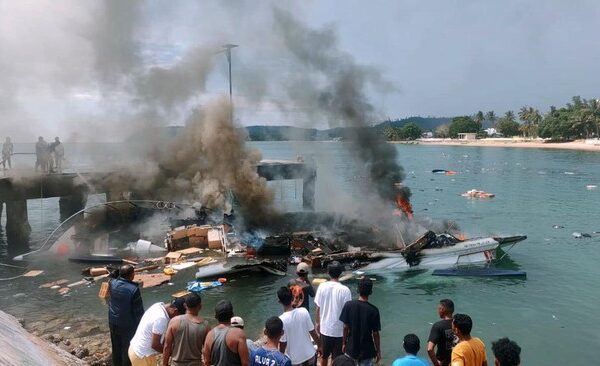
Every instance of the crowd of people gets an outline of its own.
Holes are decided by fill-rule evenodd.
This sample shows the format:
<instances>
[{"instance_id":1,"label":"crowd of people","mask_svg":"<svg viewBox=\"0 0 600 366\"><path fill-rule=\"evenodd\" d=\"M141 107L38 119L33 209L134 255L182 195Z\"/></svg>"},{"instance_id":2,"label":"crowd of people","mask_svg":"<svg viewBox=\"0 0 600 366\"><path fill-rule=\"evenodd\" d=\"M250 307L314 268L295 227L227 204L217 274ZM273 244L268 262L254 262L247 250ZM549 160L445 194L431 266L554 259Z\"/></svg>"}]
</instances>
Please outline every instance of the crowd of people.
<instances>
[{"instance_id":1,"label":"crowd of people","mask_svg":"<svg viewBox=\"0 0 600 366\"><path fill-rule=\"evenodd\" d=\"M64 147L59 137L55 137L55 141L51 143L46 142L43 137L40 136L35 146L36 161L35 164L35 170L44 173L62 172L62 163L64 160ZM12 157L14 154L14 146L10 137L7 136L2 146L1 159L0 163L2 166L3 170L12 169Z\"/></svg>"},{"instance_id":2,"label":"crowd of people","mask_svg":"<svg viewBox=\"0 0 600 366\"><path fill-rule=\"evenodd\" d=\"M62 163L64 159L64 147L59 138L60 137L55 137L55 141L51 143L46 142L43 137L40 136L36 145L36 159L35 168L36 172L40 171L44 173L62 172Z\"/></svg>"},{"instance_id":3,"label":"crowd of people","mask_svg":"<svg viewBox=\"0 0 600 366\"><path fill-rule=\"evenodd\" d=\"M113 365L156 366L158 354L162 354L162 365L186 366L197 365L229 366L368 366L381 363L380 333L381 325L379 309L368 300L373 291L373 281L365 277L358 280L358 299L352 300L351 290L339 281L344 268L338 261L328 264L330 280L319 285L316 292L308 279L309 267L301 262L297 268L298 278L290 281L289 285L278 289L276 296L282 307L282 314L268 318L264 323L264 340L255 342L247 338L244 329L244 320L235 314L232 303L227 300L220 300L213 309L217 325L213 327L200 314L202 303L200 295L193 293L167 303L155 303L144 312L139 286L133 282L134 270L129 264L121 267L118 278L111 280L109 284L109 325L111 336ZM428 361L418 356L421 346L420 340L416 334L405 334L402 345L406 355L393 361L392 366L422 366L432 364L436 366L488 366L485 344L479 338L471 336L473 321L467 314L454 314L454 303L448 299L441 299L438 306L438 314L441 319L432 326L427 344ZM495 366L519 366L521 347L507 338L502 338L492 343ZM309 311L310 297L314 297L316 316L314 324Z\"/></svg>"}]
</instances>

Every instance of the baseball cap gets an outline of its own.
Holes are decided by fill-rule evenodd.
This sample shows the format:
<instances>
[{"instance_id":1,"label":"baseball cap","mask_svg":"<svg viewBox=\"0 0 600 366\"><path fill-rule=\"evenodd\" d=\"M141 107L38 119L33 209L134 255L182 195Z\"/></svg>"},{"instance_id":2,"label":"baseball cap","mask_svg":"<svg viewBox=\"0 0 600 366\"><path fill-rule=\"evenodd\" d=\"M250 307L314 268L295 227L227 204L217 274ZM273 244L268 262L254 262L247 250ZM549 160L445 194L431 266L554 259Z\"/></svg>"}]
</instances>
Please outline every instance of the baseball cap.
<instances>
[{"instance_id":1,"label":"baseball cap","mask_svg":"<svg viewBox=\"0 0 600 366\"><path fill-rule=\"evenodd\" d=\"M236 327L244 327L244 321L241 317L237 316L235 316L231 318L230 322L231 326Z\"/></svg>"},{"instance_id":2,"label":"baseball cap","mask_svg":"<svg viewBox=\"0 0 600 366\"><path fill-rule=\"evenodd\" d=\"M171 306L175 307L178 311L180 315L184 314L186 313L186 309L184 305L185 303L185 297L180 297L175 299L171 302Z\"/></svg>"},{"instance_id":3,"label":"baseball cap","mask_svg":"<svg viewBox=\"0 0 600 366\"><path fill-rule=\"evenodd\" d=\"M302 262L297 265L297 269L296 272L299 273L308 273L310 269L310 267L307 263L303 262Z\"/></svg>"}]
</instances>

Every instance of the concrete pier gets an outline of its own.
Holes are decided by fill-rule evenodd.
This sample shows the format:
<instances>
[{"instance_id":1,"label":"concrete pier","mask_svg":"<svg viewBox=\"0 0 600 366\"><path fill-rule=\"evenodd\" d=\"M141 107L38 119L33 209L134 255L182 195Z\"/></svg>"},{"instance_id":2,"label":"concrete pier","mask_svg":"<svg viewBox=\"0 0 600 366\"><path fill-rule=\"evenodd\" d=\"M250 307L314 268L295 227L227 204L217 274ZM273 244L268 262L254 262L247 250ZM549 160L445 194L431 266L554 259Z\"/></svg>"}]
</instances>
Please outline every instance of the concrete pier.
<instances>
[{"instance_id":1,"label":"concrete pier","mask_svg":"<svg viewBox=\"0 0 600 366\"><path fill-rule=\"evenodd\" d=\"M27 200L54 197L59 197L59 207L61 222L86 207L88 193L106 193L108 200L115 199L120 200L125 198L123 194L134 187L119 187L123 192L112 192L108 182L120 181L125 182L134 181L127 176L136 172L89 172L85 173L40 174L21 177L8 177L0 178L0 202L5 202L7 219L6 230L9 252L16 255L21 254L28 251L31 228L29 224L27 212ZM286 179L303 179L303 206L305 210L314 210L315 202L314 198L316 177L316 169L314 164L301 161L271 160L263 160L256 167L257 173L268 181ZM112 214L114 220L122 221L124 216L133 216L135 212L120 211L128 205L118 205ZM130 192L133 199L140 192ZM143 197L150 199L154 197L144 197L150 193L146 192ZM3 211L0 204L0 218Z\"/></svg>"}]
</instances>

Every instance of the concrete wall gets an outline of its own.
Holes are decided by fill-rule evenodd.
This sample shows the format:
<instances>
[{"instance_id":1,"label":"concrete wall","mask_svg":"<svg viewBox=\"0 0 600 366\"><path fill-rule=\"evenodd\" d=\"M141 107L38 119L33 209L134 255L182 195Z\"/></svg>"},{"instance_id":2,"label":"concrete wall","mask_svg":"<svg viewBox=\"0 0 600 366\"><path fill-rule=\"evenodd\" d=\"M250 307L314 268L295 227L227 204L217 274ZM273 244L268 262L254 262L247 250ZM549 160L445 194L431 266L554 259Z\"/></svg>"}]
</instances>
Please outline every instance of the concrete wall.
<instances>
[{"instance_id":1,"label":"concrete wall","mask_svg":"<svg viewBox=\"0 0 600 366\"><path fill-rule=\"evenodd\" d=\"M77 366L86 364L85 362L49 343L28 333L19 323L17 319L6 313L0 311L0 343L2 349L0 353L0 365L9 366L21 366L25 365L38 366L56 365L63 366L72 365Z\"/></svg>"}]
</instances>

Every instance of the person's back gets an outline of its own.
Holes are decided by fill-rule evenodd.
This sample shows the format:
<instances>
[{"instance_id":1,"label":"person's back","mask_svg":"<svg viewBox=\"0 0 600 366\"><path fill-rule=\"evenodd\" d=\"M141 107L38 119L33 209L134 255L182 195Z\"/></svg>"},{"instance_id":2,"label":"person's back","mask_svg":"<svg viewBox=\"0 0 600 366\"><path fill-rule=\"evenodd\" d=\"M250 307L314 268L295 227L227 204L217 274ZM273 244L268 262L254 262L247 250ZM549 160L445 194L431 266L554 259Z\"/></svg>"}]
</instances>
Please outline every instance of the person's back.
<instances>
[{"instance_id":1,"label":"person's back","mask_svg":"<svg viewBox=\"0 0 600 366\"><path fill-rule=\"evenodd\" d=\"M315 292L314 288L310 282L308 278L310 267L307 263L302 262L297 265L297 273L299 277L290 281L288 286L294 295L293 307L303 307L310 311L310 304L309 297L315 297ZM298 288L301 291L297 291Z\"/></svg>"},{"instance_id":2,"label":"person's back","mask_svg":"<svg viewBox=\"0 0 600 366\"><path fill-rule=\"evenodd\" d=\"M140 291L138 285L132 282L134 274L134 268L130 265L124 265L119 270L119 278L111 280L109 284L108 313L109 327L111 339L112 359L113 365L118 366L126 366L130 365L128 350L131 340L144 313L143 305Z\"/></svg>"},{"instance_id":3,"label":"person's back","mask_svg":"<svg viewBox=\"0 0 600 366\"><path fill-rule=\"evenodd\" d=\"M403 340L403 347L406 353L406 356L395 360L392 364L392 366L428 366L428 363L424 360L416 356L420 349L420 341L418 337L414 334L406 334Z\"/></svg>"},{"instance_id":4,"label":"person's back","mask_svg":"<svg viewBox=\"0 0 600 366\"><path fill-rule=\"evenodd\" d=\"M284 333L283 324L282 320L277 317L271 317L266 321L265 326L264 333L267 338L267 341L265 345L253 351L250 356L250 366L292 366L292 363L289 357L288 357L278 350L279 341Z\"/></svg>"},{"instance_id":5,"label":"person's back","mask_svg":"<svg viewBox=\"0 0 600 366\"><path fill-rule=\"evenodd\" d=\"M214 337L211 350L211 365L216 366L234 366L241 365L240 355L230 349L231 341L227 342L229 332L237 328L227 327L217 327L213 328L213 337Z\"/></svg>"},{"instance_id":6,"label":"person's back","mask_svg":"<svg viewBox=\"0 0 600 366\"><path fill-rule=\"evenodd\" d=\"M319 285L315 298L315 303L320 309L320 333L332 337L341 337L343 332L343 324L339 319L343 307L346 302L351 300L351 292L347 286L335 281L328 281Z\"/></svg>"},{"instance_id":7,"label":"person's back","mask_svg":"<svg viewBox=\"0 0 600 366\"><path fill-rule=\"evenodd\" d=\"M189 366L202 364L202 350L206 336L210 328L208 321L204 319L198 322L189 319L187 314L181 315L172 320L177 319L178 325L173 338L173 349L171 365L176 366Z\"/></svg>"},{"instance_id":8,"label":"person's back","mask_svg":"<svg viewBox=\"0 0 600 366\"><path fill-rule=\"evenodd\" d=\"M242 329L231 327L231 320L234 316L233 309L233 305L228 300L220 300L215 307L215 317L219 323L217 326L210 330L206 337L203 353L205 365L220 366L236 366L238 365L247 366L250 360L250 356L248 351L245 332Z\"/></svg>"},{"instance_id":9,"label":"person's back","mask_svg":"<svg viewBox=\"0 0 600 366\"><path fill-rule=\"evenodd\" d=\"M452 355L451 366L479 366L484 365L484 361L486 361L485 345L478 337L474 337L460 342L453 348Z\"/></svg>"},{"instance_id":10,"label":"person's back","mask_svg":"<svg viewBox=\"0 0 600 366\"><path fill-rule=\"evenodd\" d=\"M305 308L301 307L283 313L278 317L282 320L285 332L280 342L286 343L286 353L292 360L293 364L299 364L314 357L315 353L310 333L314 328L308 311Z\"/></svg>"},{"instance_id":11,"label":"person's back","mask_svg":"<svg viewBox=\"0 0 600 366\"><path fill-rule=\"evenodd\" d=\"M143 305L141 295L138 284L134 283L130 280L120 277L121 278L111 280L109 290L110 295L108 301L109 319L109 323L120 328L131 328L135 331L144 313Z\"/></svg>"}]
</instances>

